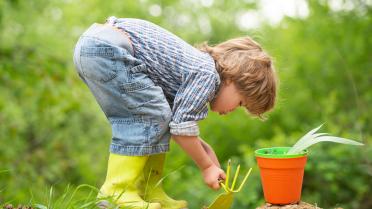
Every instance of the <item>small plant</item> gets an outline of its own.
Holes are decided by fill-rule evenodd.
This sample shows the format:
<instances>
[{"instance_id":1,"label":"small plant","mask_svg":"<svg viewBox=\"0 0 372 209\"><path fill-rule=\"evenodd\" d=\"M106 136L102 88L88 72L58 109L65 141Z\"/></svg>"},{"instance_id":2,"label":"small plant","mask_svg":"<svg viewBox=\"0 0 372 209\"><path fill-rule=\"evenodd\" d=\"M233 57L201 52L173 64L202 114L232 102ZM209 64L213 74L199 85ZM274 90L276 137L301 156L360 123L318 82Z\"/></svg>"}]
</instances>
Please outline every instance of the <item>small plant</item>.
<instances>
[{"instance_id":1,"label":"small plant","mask_svg":"<svg viewBox=\"0 0 372 209\"><path fill-rule=\"evenodd\" d=\"M311 146L317 143L326 141L340 143L352 145L358 145L360 146L364 144L349 139L338 137L328 135L330 134L324 133L316 133L322 126L323 124L310 131L301 138L297 142L287 153L288 154L296 154L301 152Z\"/></svg>"},{"instance_id":2,"label":"small plant","mask_svg":"<svg viewBox=\"0 0 372 209\"><path fill-rule=\"evenodd\" d=\"M304 173L304 169L306 164L308 152L307 148L317 143L325 141L354 145L363 145L363 144L349 139L332 136L326 133L315 133L323 126L321 125L316 128L311 130L298 140L293 147L278 147L262 148L255 151L256 159L258 163L264 195L266 202L273 204L278 204L282 205L296 203L300 201L301 197L302 185Z\"/></svg>"}]
</instances>

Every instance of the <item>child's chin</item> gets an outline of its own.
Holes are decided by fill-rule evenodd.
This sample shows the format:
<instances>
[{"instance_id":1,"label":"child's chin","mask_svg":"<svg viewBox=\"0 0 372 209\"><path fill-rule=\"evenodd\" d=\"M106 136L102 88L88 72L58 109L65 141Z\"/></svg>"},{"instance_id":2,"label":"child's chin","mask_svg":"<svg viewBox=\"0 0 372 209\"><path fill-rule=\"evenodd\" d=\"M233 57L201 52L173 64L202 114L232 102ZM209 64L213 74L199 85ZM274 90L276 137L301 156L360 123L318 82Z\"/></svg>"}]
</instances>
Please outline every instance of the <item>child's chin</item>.
<instances>
[{"instance_id":1,"label":"child's chin","mask_svg":"<svg viewBox=\"0 0 372 209\"><path fill-rule=\"evenodd\" d=\"M210 109L212 112L216 112L214 105L211 103L209 105Z\"/></svg>"},{"instance_id":2,"label":"child's chin","mask_svg":"<svg viewBox=\"0 0 372 209\"><path fill-rule=\"evenodd\" d=\"M212 109L211 107L211 111L220 115L224 115L224 112L218 111L220 110Z\"/></svg>"}]
</instances>

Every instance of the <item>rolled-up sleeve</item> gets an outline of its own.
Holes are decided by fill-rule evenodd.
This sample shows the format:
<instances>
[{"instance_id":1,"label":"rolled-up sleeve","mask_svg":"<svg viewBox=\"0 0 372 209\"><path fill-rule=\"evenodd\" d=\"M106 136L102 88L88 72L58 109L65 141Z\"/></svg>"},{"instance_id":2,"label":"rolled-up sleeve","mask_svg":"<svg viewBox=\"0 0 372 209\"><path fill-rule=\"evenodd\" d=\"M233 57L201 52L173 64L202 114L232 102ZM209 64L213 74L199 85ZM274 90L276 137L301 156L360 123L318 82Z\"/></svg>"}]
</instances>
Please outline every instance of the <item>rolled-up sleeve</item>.
<instances>
[{"instance_id":1,"label":"rolled-up sleeve","mask_svg":"<svg viewBox=\"0 0 372 209\"><path fill-rule=\"evenodd\" d=\"M196 72L192 71L193 72L184 72L182 81L183 80L182 84L177 92L174 100L172 112L173 112L172 120L169 125L171 134L175 135L194 136L199 136L199 128L197 122L207 117L208 111L207 103L213 98L216 92L217 85L219 84L219 75L212 72L206 71L200 71Z\"/></svg>"}]
</instances>

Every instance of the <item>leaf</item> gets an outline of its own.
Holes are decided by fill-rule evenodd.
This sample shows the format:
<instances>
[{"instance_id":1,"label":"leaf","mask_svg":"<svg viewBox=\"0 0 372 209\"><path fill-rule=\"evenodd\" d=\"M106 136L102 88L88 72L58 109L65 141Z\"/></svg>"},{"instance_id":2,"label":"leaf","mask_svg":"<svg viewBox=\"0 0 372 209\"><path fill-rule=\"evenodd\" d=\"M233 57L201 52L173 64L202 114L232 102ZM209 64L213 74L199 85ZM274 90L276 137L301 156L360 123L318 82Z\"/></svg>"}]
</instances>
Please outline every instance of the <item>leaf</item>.
<instances>
[{"instance_id":1,"label":"leaf","mask_svg":"<svg viewBox=\"0 0 372 209\"><path fill-rule=\"evenodd\" d=\"M41 204L35 204L34 207L38 209L48 209L48 207Z\"/></svg>"},{"instance_id":2,"label":"leaf","mask_svg":"<svg viewBox=\"0 0 372 209\"><path fill-rule=\"evenodd\" d=\"M313 129L307 133L301 138L297 142L288 152L287 154L292 154L295 152L292 150L297 150L297 147L303 143L305 141L309 140L315 132L319 130L323 125L322 123L321 125L314 129Z\"/></svg>"},{"instance_id":3,"label":"leaf","mask_svg":"<svg viewBox=\"0 0 372 209\"><path fill-rule=\"evenodd\" d=\"M298 153L313 145L317 143L326 141L331 142L340 143L344 144L355 145L359 146L363 145L363 144L350 139L343 138L339 137L331 136L323 136L325 135L314 138L311 140L307 141L300 145L291 153L288 152L288 154Z\"/></svg>"},{"instance_id":4,"label":"leaf","mask_svg":"<svg viewBox=\"0 0 372 209\"><path fill-rule=\"evenodd\" d=\"M233 201L233 193L231 192L227 193L223 193L218 196L215 200L208 208L209 209L227 209L231 208Z\"/></svg>"},{"instance_id":5,"label":"leaf","mask_svg":"<svg viewBox=\"0 0 372 209\"><path fill-rule=\"evenodd\" d=\"M300 153L300 152L317 143L326 141L352 145L359 145L357 146L363 145L363 144L350 139L342 138L340 137L330 136L326 133L314 133L318 130L319 130L322 125L320 125L320 126L310 131L301 138L287 153L288 154L293 154Z\"/></svg>"}]
</instances>

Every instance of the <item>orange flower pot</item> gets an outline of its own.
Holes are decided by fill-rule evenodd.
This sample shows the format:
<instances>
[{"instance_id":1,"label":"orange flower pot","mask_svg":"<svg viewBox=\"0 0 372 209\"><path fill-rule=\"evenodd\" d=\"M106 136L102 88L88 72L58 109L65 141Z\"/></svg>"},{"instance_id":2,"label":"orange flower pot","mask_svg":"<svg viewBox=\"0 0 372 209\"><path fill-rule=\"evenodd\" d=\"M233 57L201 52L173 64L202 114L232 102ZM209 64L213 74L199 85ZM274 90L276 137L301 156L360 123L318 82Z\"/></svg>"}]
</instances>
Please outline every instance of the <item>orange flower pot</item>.
<instances>
[{"instance_id":1,"label":"orange flower pot","mask_svg":"<svg viewBox=\"0 0 372 209\"><path fill-rule=\"evenodd\" d=\"M294 154L288 155L286 154L290 147L274 147L272 148L265 148L256 150L255 153L256 158L260 171L262 185L266 202L273 204L277 204L281 205L295 203L299 202L301 198L301 194L304 170L307 159L307 149L299 154Z\"/></svg>"}]
</instances>

